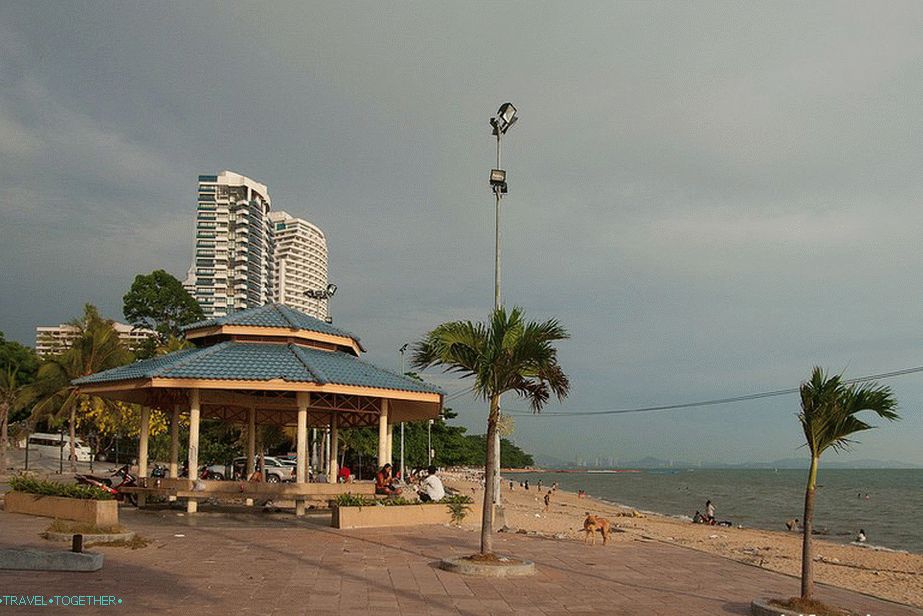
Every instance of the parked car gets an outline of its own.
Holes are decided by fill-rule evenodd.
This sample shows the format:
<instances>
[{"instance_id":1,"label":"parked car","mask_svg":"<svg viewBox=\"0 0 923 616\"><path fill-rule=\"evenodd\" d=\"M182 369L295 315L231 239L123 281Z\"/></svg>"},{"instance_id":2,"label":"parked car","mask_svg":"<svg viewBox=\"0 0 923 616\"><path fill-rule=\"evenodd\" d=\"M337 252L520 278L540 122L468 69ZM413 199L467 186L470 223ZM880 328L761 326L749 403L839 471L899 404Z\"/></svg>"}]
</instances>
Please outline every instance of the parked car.
<instances>
[{"instance_id":1,"label":"parked car","mask_svg":"<svg viewBox=\"0 0 923 616\"><path fill-rule=\"evenodd\" d=\"M68 434L34 433L28 436L28 447L34 452L40 455L57 459L62 456L65 460L70 458L70 438ZM78 437L75 441L75 451L76 461L83 462L89 462L92 454L90 447ZM26 439L22 439L20 446L26 446Z\"/></svg>"},{"instance_id":2,"label":"parked car","mask_svg":"<svg viewBox=\"0 0 923 616\"><path fill-rule=\"evenodd\" d=\"M275 457L269 456L265 456L264 480L271 483L284 482L291 482L295 480L295 466L287 464ZM233 465L234 477L246 477L246 457L234 458ZM259 456L255 457L254 467L259 469Z\"/></svg>"}]
</instances>

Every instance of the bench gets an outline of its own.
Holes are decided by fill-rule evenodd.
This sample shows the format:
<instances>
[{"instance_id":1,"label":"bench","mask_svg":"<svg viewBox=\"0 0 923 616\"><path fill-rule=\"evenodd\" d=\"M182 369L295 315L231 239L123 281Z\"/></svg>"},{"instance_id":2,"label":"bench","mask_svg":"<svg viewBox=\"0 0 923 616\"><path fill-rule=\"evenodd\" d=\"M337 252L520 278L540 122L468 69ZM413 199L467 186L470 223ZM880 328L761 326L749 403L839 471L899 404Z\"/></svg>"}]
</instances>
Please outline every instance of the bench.
<instances>
[{"instance_id":1,"label":"bench","mask_svg":"<svg viewBox=\"0 0 923 616\"><path fill-rule=\"evenodd\" d=\"M187 479L161 479L160 486L139 487L129 487L121 488L122 492L138 496L138 506L144 506L147 496L165 496L172 500L179 499L191 500L197 502L210 499L245 499L247 505L252 505L254 500L293 500L297 506L302 503L321 504L326 505L328 501L347 493L370 496L374 496L375 486L373 482L357 482L342 484L318 483L273 483L207 480L199 480L198 484L201 489L194 489L194 483ZM149 485L154 480L148 479Z\"/></svg>"}]
</instances>

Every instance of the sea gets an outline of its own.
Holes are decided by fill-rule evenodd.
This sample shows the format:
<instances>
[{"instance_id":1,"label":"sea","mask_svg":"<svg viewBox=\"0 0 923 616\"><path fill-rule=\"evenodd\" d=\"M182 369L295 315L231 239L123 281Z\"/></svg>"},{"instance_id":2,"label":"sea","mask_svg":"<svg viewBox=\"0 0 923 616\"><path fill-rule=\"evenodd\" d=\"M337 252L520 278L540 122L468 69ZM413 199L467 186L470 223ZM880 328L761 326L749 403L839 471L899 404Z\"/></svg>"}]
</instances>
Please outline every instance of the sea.
<instances>
[{"instance_id":1,"label":"sea","mask_svg":"<svg viewBox=\"0 0 923 616\"><path fill-rule=\"evenodd\" d=\"M803 517L804 495L807 471L783 469L658 469L627 472L577 471L505 474L503 479L519 482L527 479L535 490L540 479L545 487L556 481L561 489L572 491L585 490L591 497L637 509L690 520L697 510L704 514L706 500L711 500L716 508L716 519L745 527L785 531L785 520ZM825 469L821 466L818 476L814 527L823 539L847 543L855 540L859 530L865 530L869 546L923 553L923 469Z\"/></svg>"}]
</instances>

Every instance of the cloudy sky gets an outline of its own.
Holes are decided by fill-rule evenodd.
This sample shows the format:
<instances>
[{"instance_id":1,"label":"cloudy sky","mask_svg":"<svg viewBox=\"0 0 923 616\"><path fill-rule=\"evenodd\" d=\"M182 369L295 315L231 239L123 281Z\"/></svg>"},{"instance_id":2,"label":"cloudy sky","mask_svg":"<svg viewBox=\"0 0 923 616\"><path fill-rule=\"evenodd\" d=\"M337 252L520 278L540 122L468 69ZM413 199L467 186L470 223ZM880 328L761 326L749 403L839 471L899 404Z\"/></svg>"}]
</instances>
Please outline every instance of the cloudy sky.
<instances>
[{"instance_id":1,"label":"cloudy sky","mask_svg":"<svg viewBox=\"0 0 923 616\"><path fill-rule=\"evenodd\" d=\"M815 364L855 377L921 365L923 182L923 4L915 3L313 3L2 3L0 16L0 328L11 339L34 343L34 326L69 320L89 301L121 319L121 299L135 275L162 267L182 278L192 255L196 175L231 169L269 185L274 206L316 222L328 234L336 323L362 336L373 362L399 369L398 348L444 320L485 318L493 302L493 200L486 181L495 151L487 120L506 99L520 108L520 120L503 143L511 187L503 211L503 296L535 318L558 317L573 334L560 351L574 388L568 401L547 411L604 410L702 400L797 386ZM683 411L600 417L518 417L514 439L532 451L568 460L598 456L629 460L644 456L726 462L802 456L795 396ZM887 380L899 397L904 420L862 436L852 458L894 459L923 464L923 373ZM485 405L464 396L451 402L469 428L483 425ZM434 372L430 379L454 393L464 385ZM505 407L527 409L510 397Z\"/></svg>"}]
</instances>

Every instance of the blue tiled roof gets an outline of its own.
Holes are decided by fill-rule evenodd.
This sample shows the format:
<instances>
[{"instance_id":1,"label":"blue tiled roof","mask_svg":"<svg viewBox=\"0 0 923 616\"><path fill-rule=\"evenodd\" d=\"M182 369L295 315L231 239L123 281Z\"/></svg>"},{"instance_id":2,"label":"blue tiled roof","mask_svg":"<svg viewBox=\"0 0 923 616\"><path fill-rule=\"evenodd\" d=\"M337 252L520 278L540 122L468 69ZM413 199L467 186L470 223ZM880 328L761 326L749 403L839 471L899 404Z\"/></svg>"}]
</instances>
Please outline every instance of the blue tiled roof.
<instances>
[{"instance_id":1,"label":"blue tiled roof","mask_svg":"<svg viewBox=\"0 0 923 616\"><path fill-rule=\"evenodd\" d=\"M437 387L381 369L348 353L316 349L295 344L274 344L227 341L212 346L178 351L167 355L104 371L72 381L76 386L116 382L141 378L209 379L266 381L280 379L290 382L311 382L321 384L336 384L417 392L442 393Z\"/></svg>"},{"instance_id":2,"label":"blue tiled roof","mask_svg":"<svg viewBox=\"0 0 923 616\"><path fill-rule=\"evenodd\" d=\"M183 327L184 332L192 330L223 325L235 325L308 330L332 335L348 337L359 342L358 337L350 333L332 326L326 322L281 304L268 304L263 306L238 312L225 316L197 322Z\"/></svg>"}]
</instances>

